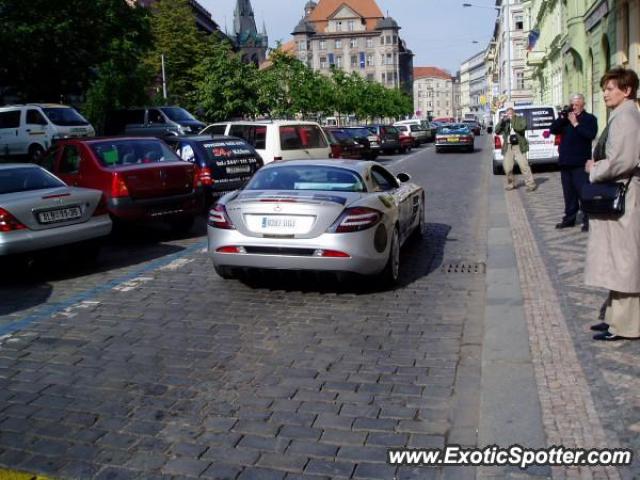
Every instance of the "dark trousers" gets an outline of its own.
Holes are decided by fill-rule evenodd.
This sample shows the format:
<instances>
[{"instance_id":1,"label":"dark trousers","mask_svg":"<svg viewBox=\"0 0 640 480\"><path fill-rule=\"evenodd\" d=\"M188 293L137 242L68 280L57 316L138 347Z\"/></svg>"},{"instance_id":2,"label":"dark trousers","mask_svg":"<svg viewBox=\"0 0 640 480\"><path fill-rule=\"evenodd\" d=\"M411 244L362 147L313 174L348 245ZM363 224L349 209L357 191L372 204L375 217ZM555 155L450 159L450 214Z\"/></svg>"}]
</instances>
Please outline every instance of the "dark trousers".
<instances>
[{"instance_id":1,"label":"dark trousers","mask_svg":"<svg viewBox=\"0 0 640 480\"><path fill-rule=\"evenodd\" d=\"M580 206L580 193L583 185L589 182L589 177L583 167L567 168L565 167L561 169L561 179L564 197L565 207L564 222L575 222ZM588 225L588 217L583 212L583 224Z\"/></svg>"}]
</instances>

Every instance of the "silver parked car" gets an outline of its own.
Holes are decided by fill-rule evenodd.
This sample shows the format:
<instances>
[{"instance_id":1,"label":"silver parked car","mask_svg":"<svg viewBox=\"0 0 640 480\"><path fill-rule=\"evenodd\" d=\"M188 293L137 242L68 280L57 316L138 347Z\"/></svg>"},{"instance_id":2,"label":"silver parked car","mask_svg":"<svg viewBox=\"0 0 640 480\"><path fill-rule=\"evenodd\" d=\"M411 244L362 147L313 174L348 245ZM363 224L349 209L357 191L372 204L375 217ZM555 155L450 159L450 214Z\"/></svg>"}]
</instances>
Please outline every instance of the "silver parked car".
<instances>
[{"instance_id":1,"label":"silver parked car","mask_svg":"<svg viewBox=\"0 0 640 480\"><path fill-rule=\"evenodd\" d=\"M425 208L425 194L423 188L410 182L408 174L393 175L378 163L369 161L304 160L272 163L259 170L242 190L230 193L221 198L210 212L208 223L209 252L217 273L225 278L233 277L237 268L249 268L343 272L370 275L380 275L385 283L392 284L398 280L400 264L400 248L411 234L421 235L424 226Z\"/></svg>"},{"instance_id":2,"label":"silver parked car","mask_svg":"<svg viewBox=\"0 0 640 480\"><path fill-rule=\"evenodd\" d=\"M91 189L68 187L63 181L39 166L32 164L0 164L0 257L97 239L110 233L112 226L101 191Z\"/></svg>"}]
</instances>

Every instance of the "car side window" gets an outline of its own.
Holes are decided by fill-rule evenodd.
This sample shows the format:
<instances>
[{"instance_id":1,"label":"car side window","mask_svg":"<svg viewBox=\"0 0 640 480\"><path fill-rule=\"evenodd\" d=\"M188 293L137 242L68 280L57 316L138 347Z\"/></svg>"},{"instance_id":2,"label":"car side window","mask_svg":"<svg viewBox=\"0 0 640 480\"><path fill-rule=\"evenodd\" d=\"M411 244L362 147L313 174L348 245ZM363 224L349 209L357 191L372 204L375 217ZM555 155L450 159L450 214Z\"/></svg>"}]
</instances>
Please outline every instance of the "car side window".
<instances>
[{"instance_id":1,"label":"car side window","mask_svg":"<svg viewBox=\"0 0 640 480\"><path fill-rule=\"evenodd\" d=\"M30 125L47 125L48 123L47 121L38 110L32 109L28 109L26 116L26 123Z\"/></svg>"},{"instance_id":2,"label":"car side window","mask_svg":"<svg viewBox=\"0 0 640 480\"><path fill-rule=\"evenodd\" d=\"M203 130L202 134L217 135L225 135L226 125L212 125Z\"/></svg>"},{"instance_id":3,"label":"car side window","mask_svg":"<svg viewBox=\"0 0 640 480\"><path fill-rule=\"evenodd\" d=\"M12 111L0 112L0 129L7 128L18 128L20 125L20 118L21 110L14 110Z\"/></svg>"},{"instance_id":4,"label":"car side window","mask_svg":"<svg viewBox=\"0 0 640 480\"><path fill-rule=\"evenodd\" d=\"M150 109L148 113L148 122L150 123L157 124L161 124L166 123L161 113L158 109Z\"/></svg>"},{"instance_id":5,"label":"car side window","mask_svg":"<svg viewBox=\"0 0 640 480\"><path fill-rule=\"evenodd\" d=\"M398 184L394 177L388 172L378 167L372 167L371 172L372 180L375 187L375 191L389 191L398 188Z\"/></svg>"},{"instance_id":6,"label":"car side window","mask_svg":"<svg viewBox=\"0 0 640 480\"><path fill-rule=\"evenodd\" d=\"M64 147L60 164L59 172L63 174L70 174L79 172L80 160L80 155L78 150L75 146L69 145Z\"/></svg>"},{"instance_id":7,"label":"car side window","mask_svg":"<svg viewBox=\"0 0 640 480\"><path fill-rule=\"evenodd\" d=\"M192 146L186 143L180 143L177 150L177 155L183 160L188 162L195 163L195 153Z\"/></svg>"}]
</instances>

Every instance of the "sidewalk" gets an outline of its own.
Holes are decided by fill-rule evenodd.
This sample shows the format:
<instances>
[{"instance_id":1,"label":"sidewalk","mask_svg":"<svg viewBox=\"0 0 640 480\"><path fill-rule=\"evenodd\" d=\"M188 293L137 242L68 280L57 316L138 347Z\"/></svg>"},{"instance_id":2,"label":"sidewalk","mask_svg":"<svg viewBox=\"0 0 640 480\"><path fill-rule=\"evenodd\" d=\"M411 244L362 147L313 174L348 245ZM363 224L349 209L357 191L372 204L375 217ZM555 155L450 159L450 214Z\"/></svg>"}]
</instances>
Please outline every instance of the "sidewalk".
<instances>
[{"instance_id":1,"label":"sidewalk","mask_svg":"<svg viewBox=\"0 0 640 480\"><path fill-rule=\"evenodd\" d=\"M527 473L487 467L479 473L482 478L526 477L535 476L558 478L639 478L638 450L640 446L640 352L637 342L601 343L592 341L589 326L595 322L607 292L585 287L583 281L584 256L588 236L578 228L560 231L554 228L562 215L563 205L559 172L544 172L536 175L539 190L528 195L523 188L505 194L502 188L503 177L493 177L490 211L487 313L485 319L485 346L483 352L483 395L480 434L480 445L497 442L502 446L517 442L528 447L561 445L565 447L590 448L633 448L635 465L628 469L606 468L577 468L529 469ZM513 278L514 259L517 266L518 277ZM523 347L522 334L530 341Z\"/></svg>"}]
</instances>

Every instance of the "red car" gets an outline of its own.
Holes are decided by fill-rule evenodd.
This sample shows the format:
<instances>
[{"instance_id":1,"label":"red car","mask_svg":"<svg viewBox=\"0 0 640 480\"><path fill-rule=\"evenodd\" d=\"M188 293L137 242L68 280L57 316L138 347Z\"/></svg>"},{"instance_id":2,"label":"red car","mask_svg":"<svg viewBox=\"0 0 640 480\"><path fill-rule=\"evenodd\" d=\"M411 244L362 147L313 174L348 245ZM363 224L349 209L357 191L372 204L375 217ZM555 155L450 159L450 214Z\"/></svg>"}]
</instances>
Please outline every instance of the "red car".
<instances>
[{"instance_id":1,"label":"red car","mask_svg":"<svg viewBox=\"0 0 640 480\"><path fill-rule=\"evenodd\" d=\"M94 188L102 191L107 202L107 208L113 220L130 222L155 219L166 219L175 230L185 231L190 229L202 203L194 187L194 164L182 161L163 141L153 138L119 138L67 139L57 142L43 159L41 165L71 186Z\"/></svg>"},{"instance_id":2,"label":"red car","mask_svg":"<svg viewBox=\"0 0 640 480\"><path fill-rule=\"evenodd\" d=\"M355 159L359 159L363 158L364 146L358 143L346 132L340 128L325 128L324 130L329 140L331 149L331 158Z\"/></svg>"}]
</instances>

